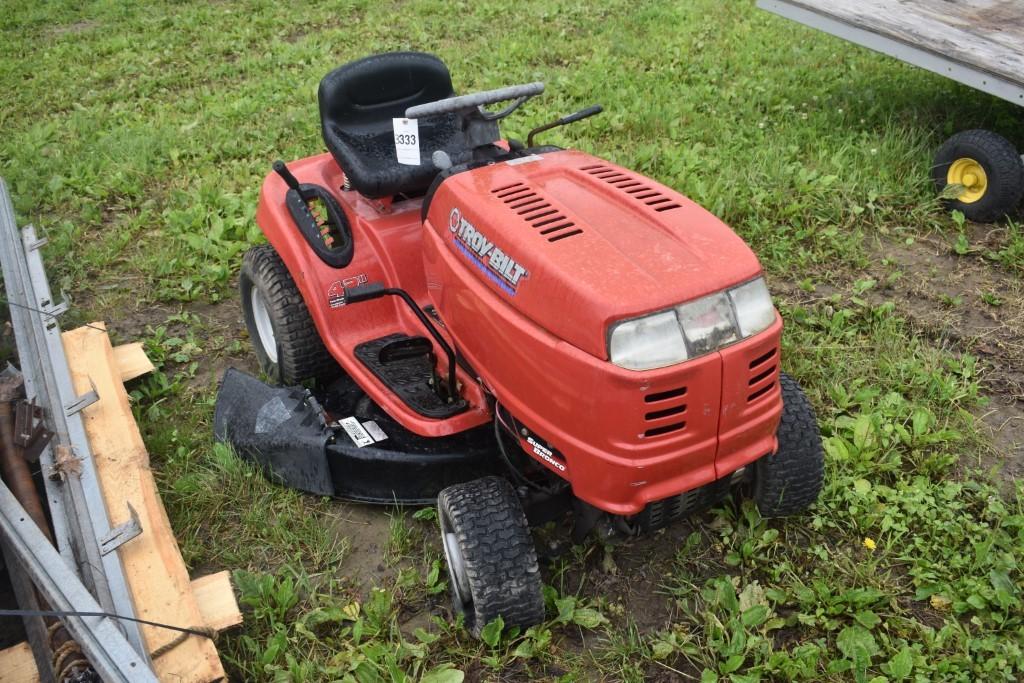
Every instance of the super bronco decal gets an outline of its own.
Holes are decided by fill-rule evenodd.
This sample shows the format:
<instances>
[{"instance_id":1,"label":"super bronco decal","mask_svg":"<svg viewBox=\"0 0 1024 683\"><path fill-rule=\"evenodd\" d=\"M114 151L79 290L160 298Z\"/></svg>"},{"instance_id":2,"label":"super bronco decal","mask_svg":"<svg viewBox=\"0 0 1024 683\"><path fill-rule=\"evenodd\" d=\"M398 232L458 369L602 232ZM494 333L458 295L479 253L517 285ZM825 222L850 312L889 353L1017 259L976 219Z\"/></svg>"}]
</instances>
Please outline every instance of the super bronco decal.
<instances>
[{"instance_id":1,"label":"super bronco decal","mask_svg":"<svg viewBox=\"0 0 1024 683\"><path fill-rule=\"evenodd\" d=\"M521 280L528 277L528 271L511 256L496 246L488 237L478 230L466 219L462 216L460 209L452 208L449 218L449 229L453 235L455 246L493 281L507 293L514 296Z\"/></svg>"}]
</instances>

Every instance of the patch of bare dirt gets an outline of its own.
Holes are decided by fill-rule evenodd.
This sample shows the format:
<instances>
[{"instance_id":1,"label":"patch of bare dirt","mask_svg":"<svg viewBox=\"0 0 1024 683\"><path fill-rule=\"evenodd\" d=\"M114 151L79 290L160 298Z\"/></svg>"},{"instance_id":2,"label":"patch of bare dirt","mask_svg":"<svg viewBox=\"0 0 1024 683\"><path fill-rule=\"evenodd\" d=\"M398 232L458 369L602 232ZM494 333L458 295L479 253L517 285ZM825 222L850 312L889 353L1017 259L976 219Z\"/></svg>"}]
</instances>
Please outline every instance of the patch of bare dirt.
<instances>
[{"instance_id":1,"label":"patch of bare dirt","mask_svg":"<svg viewBox=\"0 0 1024 683\"><path fill-rule=\"evenodd\" d=\"M647 633L670 628L676 612L675 603L665 588L675 556L692 529L691 522L681 521L651 535L633 539L607 549L595 545L595 558L582 569L587 575L580 578L590 584L588 594L602 596L613 606L613 613L621 613L634 621L641 632Z\"/></svg>"},{"instance_id":2,"label":"patch of bare dirt","mask_svg":"<svg viewBox=\"0 0 1024 683\"><path fill-rule=\"evenodd\" d=\"M238 299L229 299L216 303L165 304L137 302L127 305L109 306L100 298L91 298L87 301L75 304L85 311L102 313L93 317L104 318L115 344L145 340L159 327L166 326L166 337L185 337L191 334L202 350L195 374L188 382L189 389L201 391L215 387L227 367L235 367L255 375L259 374L259 366L247 340L247 332ZM101 314L106 310L119 310L116 316ZM187 317L182 317L182 311L187 312Z\"/></svg>"},{"instance_id":3,"label":"patch of bare dirt","mask_svg":"<svg viewBox=\"0 0 1024 683\"><path fill-rule=\"evenodd\" d=\"M76 35L96 28L100 23L90 19L85 19L69 24L50 27L49 34L54 37L59 37L67 35Z\"/></svg>"},{"instance_id":4,"label":"patch of bare dirt","mask_svg":"<svg viewBox=\"0 0 1024 683\"><path fill-rule=\"evenodd\" d=\"M235 298L213 304L192 305L188 310L199 318L199 327L203 332L205 339L200 341L207 345L209 353L199 365L194 376L190 381L190 386L199 390L211 388L217 385L227 367L234 367L254 375L259 375L259 366L250 344L247 343L248 336L240 304ZM232 343L240 340L240 346Z\"/></svg>"},{"instance_id":5,"label":"patch of bare dirt","mask_svg":"<svg viewBox=\"0 0 1024 683\"><path fill-rule=\"evenodd\" d=\"M1007 478L1015 479L1024 474L1024 286L1020 279L977 258L956 255L942 242L927 239L917 241L910 245L895 243L886 245L887 257L903 274L879 294L890 295L898 310L939 342L976 355L985 364L984 385L992 400L980 415L987 427L997 451L986 465L997 465Z\"/></svg>"},{"instance_id":6,"label":"patch of bare dirt","mask_svg":"<svg viewBox=\"0 0 1024 683\"><path fill-rule=\"evenodd\" d=\"M394 578L397 573L397 568L386 566L385 553L388 544L390 520L387 507L340 502L336 506L337 531L340 536L346 538L350 546L339 569L338 574L345 577L364 592L375 586L381 585L385 580Z\"/></svg>"},{"instance_id":7,"label":"patch of bare dirt","mask_svg":"<svg viewBox=\"0 0 1024 683\"><path fill-rule=\"evenodd\" d=\"M996 468L1008 482L1024 475L1024 285L1019 278L979 258L954 254L946 243L934 238L922 238L910 244L887 239L878 245L873 265L864 272L852 274L851 280L872 278L879 284L860 296L876 304L892 302L900 315L908 320L937 346L976 356L981 360L983 388L992 401L977 412L988 431L995 449L981 464L983 469Z\"/></svg>"},{"instance_id":8,"label":"patch of bare dirt","mask_svg":"<svg viewBox=\"0 0 1024 683\"><path fill-rule=\"evenodd\" d=\"M582 593L591 596L599 596L608 602L609 608L605 613L616 621L631 621L643 634L670 628L677 616L678 606L670 591L672 578L679 551L683 548L687 537L707 520L703 515L689 519L680 520L659 531L636 538L620 540L609 546L593 541L585 545L586 553L580 561L573 562L571 569L561 576L556 576L544 570L545 581L557 586L566 594ZM701 584L704 577L690 572L692 583ZM709 566L709 575L718 568Z\"/></svg>"}]
</instances>

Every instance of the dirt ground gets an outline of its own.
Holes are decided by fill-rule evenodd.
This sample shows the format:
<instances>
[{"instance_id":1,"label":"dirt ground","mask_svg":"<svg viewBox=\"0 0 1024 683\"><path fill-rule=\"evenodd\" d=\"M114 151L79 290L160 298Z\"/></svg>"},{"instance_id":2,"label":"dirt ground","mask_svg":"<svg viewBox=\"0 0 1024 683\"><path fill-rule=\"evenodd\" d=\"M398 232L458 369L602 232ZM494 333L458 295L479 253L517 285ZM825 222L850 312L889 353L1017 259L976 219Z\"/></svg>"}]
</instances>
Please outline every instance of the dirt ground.
<instances>
[{"instance_id":1,"label":"dirt ground","mask_svg":"<svg viewBox=\"0 0 1024 683\"><path fill-rule=\"evenodd\" d=\"M1019 277L975 255L956 255L948 244L936 237L923 237L907 243L889 239L879 242L872 251L872 264L862 271L847 273L842 279L818 284L813 292L802 291L795 281L772 280L777 294L792 304L808 305L823 301L835 295L845 298L857 296L876 306L891 301L897 314L906 319L934 346L959 354L970 354L978 358L981 378L989 404L975 412L987 428L993 447L981 462L961 463L965 468L991 471L1008 484L1024 474L1024 284ZM974 226L977 245L998 238L998 230L989 226ZM876 283L870 290L854 295L853 284L873 279Z\"/></svg>"},{"instance_id":2,"label":"dirt ground","mask_svg":"<svg viewBox=\"0 0 1024 683\"><path fill-rule=\"evenodd\" d=\"M868 273L881 284L871 295L873 301L892 300L898 313L910 320L937 346L976 356L981 361L983 382L991 402L979 414L989 429L994 449L981 465L983 469L996 468L1005 480L1014 480L1024 474L1024 285L1019 278L974 256L959 256L951 252L949 246L934 238L924 238L910 244L890 242L878 254L883 258ZM984 227L976 226L980 238Z\"/></svg>"}]
</instances>

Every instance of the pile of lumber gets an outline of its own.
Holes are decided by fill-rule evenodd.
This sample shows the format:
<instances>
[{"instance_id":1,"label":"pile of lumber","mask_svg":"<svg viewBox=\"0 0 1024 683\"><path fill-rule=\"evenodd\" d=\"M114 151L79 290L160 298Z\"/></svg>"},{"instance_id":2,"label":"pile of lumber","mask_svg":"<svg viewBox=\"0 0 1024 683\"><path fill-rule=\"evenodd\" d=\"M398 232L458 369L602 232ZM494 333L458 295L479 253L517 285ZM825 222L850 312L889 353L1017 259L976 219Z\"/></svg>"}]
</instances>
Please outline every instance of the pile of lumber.
<instances>
[{"instance_id":1,"label":"pile of lumber","mask_svg":"<svg viewBox=\"0 0 1024 683\"><path fill-rule=\"evenodd\" d=\"M220 631L241 624L242 618L227 571L190 580L152 474L149 457L130 406L124 383L154 369L139 343L113 347L103 323L94 323L62 334L64 348L77 391L83 394L94 388L100 400L85 408L82 415L112 527L128 521L127 501L136 512L143 532L118 548L138 618L188 628ZM178 632L144 625L141 631L149 653L160 653L153 660L154 671L161 681L206 683L225 679L225 672L212 639L194 635L182 638ZM0 683L40 680L30 648L25 643L0 651Z\"/></svg>"}]
</instances>

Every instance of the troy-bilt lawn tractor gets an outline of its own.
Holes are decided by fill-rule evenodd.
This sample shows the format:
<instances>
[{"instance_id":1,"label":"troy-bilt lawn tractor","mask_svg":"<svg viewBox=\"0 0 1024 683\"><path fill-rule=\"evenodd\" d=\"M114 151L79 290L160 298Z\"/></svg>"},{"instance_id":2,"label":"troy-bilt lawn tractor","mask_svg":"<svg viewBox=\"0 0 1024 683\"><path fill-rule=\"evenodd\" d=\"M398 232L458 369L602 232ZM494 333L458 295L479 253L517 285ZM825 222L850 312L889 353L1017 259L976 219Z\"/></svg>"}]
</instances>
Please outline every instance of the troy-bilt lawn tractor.
<instances>
[{"instance_id":1,"label":"troy-bilt lawn tractor","mask_svg":"<svg viewBox=\"0 0 1024 683\"><path fill-rule=\"evenodd\" d=\"M376 55L341 67L324 77L318 93L326 153L276 167L261 189L257 219L269 242L246 253L239 282L245 318L261 366L279 387L230 369L224 378L215 413L215 433L283 483L316 493L372 503L437 504L455 608L473 634L500 614L506 624L528 626L544 618L541 581L529 527L573 513L575 540L593 531L632 534L648 531L724 499L732 484L745 483L766 517L798 512L816 500L823 479L823 456L815 415L797 383L779 371L781 326L754 254L727 226L690 200L651 179L582 152L532 144L536 133L599 113L595 106L531 131L525 144L500 138L497 122L544 89L540 82L456 97L446 65L426 53ZM498 112L484 107L509 102Z\"/></svg>"}]
</instances>

